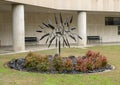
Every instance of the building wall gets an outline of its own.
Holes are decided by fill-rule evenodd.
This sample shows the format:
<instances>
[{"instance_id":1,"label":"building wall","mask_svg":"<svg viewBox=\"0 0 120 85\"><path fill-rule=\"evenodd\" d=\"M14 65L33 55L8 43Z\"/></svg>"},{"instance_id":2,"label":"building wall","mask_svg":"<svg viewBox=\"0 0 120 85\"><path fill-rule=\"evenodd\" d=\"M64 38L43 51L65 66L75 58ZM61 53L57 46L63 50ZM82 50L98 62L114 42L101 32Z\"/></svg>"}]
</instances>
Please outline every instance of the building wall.
<instances>
[{"instance_id":1,"label":"building wall","mask_svg":"<svg viewBox=\"0 0 120 85\"><path fill-rule=\"evenodd\" d=\"M120 17L119 15L111 14L113 15L106 14L102 14L96 13L98 14L92 14L88 13L87 16L87 35L97 35L101 37L102 37L102 42L120 42L120 35L117 34L117 30L118 26L105 26L105 16L115 16ZM25 14L25 36L27 37L31 37L33 36L38 37L39 40L43 34L37 33L36 30L40 30L39 26L37 25L39 25L43 22L48 22L48 18L49 19L54 23L54 14L52 13L41 13L33 12L35 13L28 12L26 13ZM0 15L0 35L1 45L12 45L12 16L11 18L12 14L13 13L7 12L1 12ZM65 13L67 14L62 14L64 19L67 17L70 17L72 14L74 17L72 26L78 27L77 26L77 13ZM39 42L40 44L44 44L46 39L43 39L45 40ZM71 38L70 41L71 43L75 43ZM74 32L78 32L76 31L78 30L74 31Z\"/></svg>"},{"instance_id":2,"label":"building wall","mask_svg":"<svg viewBox=\"0 0 120 85\"><path fill-rule=\"evenodd\" d=\"M9 1L15 3L21 3L31 5L39 6L43 7L54 8L55 0L3 0L5 1Z\"/></svg>"},{"instance_id":3,"label":"building wall","mask_svg":"<svg viewBox=\"0 0 120 85\"><path fill-rule=\"evenodd\" d=\"M32 37L33 36L38 37L39 40L43 34L44 36L44 33L37 33L36 30L41 30L39 26L37 25L43 25L41 23L45 22L46 23L50 22L48 21L50 20L53 25L56 26L54 23L55 23L54 17L54 13L26 13L26 20L25 18L26 22L26 31L25 29L26 33L26 37ZM70 14L66 13L67 14L62 14L63 19L65 22L65 19L71 17L73 15L74 16L73 23L72 22L71 27L76 27L77 28L77 13ZM44 39L38 43L42 44L45 44L46 38ZM76 43L71 39L69 37L69 41L72 43ZM47 32L51 32L51 30L50 30L46 28L45 28ZM58 17L58 21L59 19L59 13L55 15ZM77 33L76 32L77 30L73 32Z\"/></svg>"},{"instance_id":4,"label":"building wall","mask_svg":"<svg viewBox=\"0 0 120 85\"><path fill-rule=\"evenodd\" d=\"M42 22L46 22L44 23L48 22L48 19L51 20L52 23L54 23L54 13L38 13L40 12L36 13L38 12L31 13L33 12L29 12L25 13L25 36L28 37L37 37L38 39L39 40L43 34L35 32L38 30L41 30L38 25L41 25ZM0 15L0 37L1 45L4 46L8 45L12 45L12 13L8 12L1 12ZM66 17L72 17L70 16L74 15L73 23L71 25L72 27L76 27L77 29L76 25L77 27L77 17L76 15L78 14L75 13L71 14L62 14L63 16L64 21ZM38 43L40 44L45 44L46 39L43 39L43 40ZM72 39L68 40L72 43L75 43ZM50 31L50 29L49 31L46 27L47 32ZM55 14L59 17L59 14ZM74 32L76 32L75 30Z\"/></svg>"},{"instance_id":5,"label":"building wall","mask_svg":"<svg viewBox=\"0 0 120 85\"><path fill-rule=\"evenodd\" d=\"M0 12L0 37L1 45L11 45L12 43L12 25L11 21L12 21L11 17L11 13L9 12Z\"/></svg>"},{"instance_id":6,"label":"building wall","mask_svg":"<svg viewBox=\"0 0 120 85\"><path fill-rule=\"evenodd\" d=\"M68 10L78 10L93 11L120 11L119 7L120 9L120 5L118 4L120 4L120 0L55 0L56 2L55 7L59 9ZM63 3L64 1L64 5Z\"/></svg>"},{"instance_id":7,"label":"building wall","mask_svg":"<svg viewBox=\"0 0 120 85\"><path fill-rule=\"evenodd\" d=\"M108 17L109 16L116 17L120 17L120 15L115 15L111 14L113 15L107 14L88 14L87 19L88 17L87 24L88 24L87 29L88 27L87 31L87 35L92 35L90 36L94 35L92 36L96 35L101 37L102 38L102 42L120 42L120 35L118 35L118 26L106 26L105 23L105 16Z\"/></svg>"},{"instance_id":8,"label":"building wall","mask_svg":"<svg viewBox=\"0 0 120 85\"><path fill-rule=\"evenodd\" d=\"M51 8L55 9L64 10L75 10L79 11L83 10L88 11L107 11L120 12L120 7L119 3L120 5L120 0L4 0L7 1L21 3L25 4L34 5L38 6Z\"/></svg>"}]
</instances>

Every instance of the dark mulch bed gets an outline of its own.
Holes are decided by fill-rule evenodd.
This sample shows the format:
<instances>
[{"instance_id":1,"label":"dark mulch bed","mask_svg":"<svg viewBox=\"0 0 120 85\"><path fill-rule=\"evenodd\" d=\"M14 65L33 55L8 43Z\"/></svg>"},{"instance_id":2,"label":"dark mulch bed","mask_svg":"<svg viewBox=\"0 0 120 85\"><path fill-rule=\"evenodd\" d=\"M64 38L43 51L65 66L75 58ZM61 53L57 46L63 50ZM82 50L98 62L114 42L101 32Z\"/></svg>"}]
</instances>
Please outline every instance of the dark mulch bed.
<instances>
[{"instance_id":1,"label":"dark mulch bed","mask_svg":"<svg viewBox=\"0 0 120 85\"><path fill-rule=\"evenodd\" d=\"M91 70L86 71L88 72L82 72L74 70L70 71L67 71L65 70L61 72L56 71L52 69L46 72L42 72L35 70L33 69L35 68L31 69L25 68L25 59L24 58L20 58L18 59L14 59L8 62L7 64L9 68L21 71L34 72L40 73L53 74L58 74L56 73L63 74L78 74L89 73L93 73L102 72L107 70L111 70L114 68L112 66L108 64L107 66L99 69L95 69L91 71ZM74 59L73 60L74 62Z\"/></svg>"}]
</instances>

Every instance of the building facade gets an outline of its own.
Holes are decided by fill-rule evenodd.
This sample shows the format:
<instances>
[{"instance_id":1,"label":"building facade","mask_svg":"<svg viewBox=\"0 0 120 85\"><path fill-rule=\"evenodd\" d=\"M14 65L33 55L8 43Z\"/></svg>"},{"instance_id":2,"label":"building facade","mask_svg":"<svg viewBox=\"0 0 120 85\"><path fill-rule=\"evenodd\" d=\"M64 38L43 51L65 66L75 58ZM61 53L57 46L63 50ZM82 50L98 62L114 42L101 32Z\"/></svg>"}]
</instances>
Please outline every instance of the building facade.
<instances>
[{"instance_id":1,"label":"building facade","mask_svg":"<svg viewBox=\"0 0 120 85\"><path fill-rule=\"evenodd\" d=\"M74 31L77 33L84 39L80 40L76 41L78 42L73 42L71 38L70 43L76 43L79 45L86 46L87 44L87 36L100 36L101 40L102 38L102 43L116 42L120 42L120 17L120 0L0 0L0 45L3 46L13 46L14 51L21 51L25 50L25 37L37 37L39 41L41 34L35 32L40 29L38 25L39 25L43 22L47 22L48 18L49 19L53 22L54 22L54 14L57 14L62 13L63 18L69 17L73 15L73 21L72 26L75 26L77 29ZM45 42L46 41L42 41L38 43L40 44L44 44Z\"/></svg>"}]
</instances>

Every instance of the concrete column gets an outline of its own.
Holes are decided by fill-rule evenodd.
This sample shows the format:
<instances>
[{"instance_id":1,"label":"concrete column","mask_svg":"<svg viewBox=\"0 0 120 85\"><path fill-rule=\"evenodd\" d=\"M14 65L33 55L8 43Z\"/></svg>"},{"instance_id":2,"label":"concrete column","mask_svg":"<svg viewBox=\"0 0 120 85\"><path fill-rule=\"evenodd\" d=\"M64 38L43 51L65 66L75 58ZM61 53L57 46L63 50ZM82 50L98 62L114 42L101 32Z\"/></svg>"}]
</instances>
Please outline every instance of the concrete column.
<instances>
[{"instance_id":1,"label":"concrete column","mask_svg":"<svg viewBox=\"0 0 120 85\"><path fill-rule=\"evenodd\" d=\"M24 5L18 4L14 4L16 5L12 5L12 11L13 9L12 13L13 11L12 19L13 17L13 23L12 21L13 25L13 47L14 51L24 51L25 49L25 43L24 39L25 31L24 32L25 28L24 25L25 27L24 22Z\"/></svg>"},{"instance_id":2,"label":"concrete column","mask_svg":"<svg viewBox=\"0 0 120 85\"><path fill-rule=\"evenodd\" d=\"M87 19L86 21L87 16L86 12L78 12L78 33L82 38L82 40L78 39L78 45L81 46L86 46L87 42Z\"/></svg>"}]
</instances>

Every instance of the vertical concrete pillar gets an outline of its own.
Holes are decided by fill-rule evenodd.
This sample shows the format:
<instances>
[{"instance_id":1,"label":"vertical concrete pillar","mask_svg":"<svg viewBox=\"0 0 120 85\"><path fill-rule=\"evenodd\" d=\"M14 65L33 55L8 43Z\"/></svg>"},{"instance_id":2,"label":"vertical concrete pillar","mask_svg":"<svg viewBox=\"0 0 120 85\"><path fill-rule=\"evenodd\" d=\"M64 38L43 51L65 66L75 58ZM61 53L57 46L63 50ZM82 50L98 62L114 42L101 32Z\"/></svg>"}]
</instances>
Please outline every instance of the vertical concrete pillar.
<instances>
[{"instance_id":1,"label":"vertical concrete pillar","mask_svg":"<svg viewBox=\"0 0 120 85\"><path fill-rule=\"evenodd\" d=\"M12 5L12 12L13 12L12 16L13 22L12 21L13 25L12 24L13 28L13 47L14 51L24 51L25 49L25 44L24 37L25 33L24 29L25 31L24 18L24 5L19 4L16 4Z\"/></svg>"},{"instance_id":2,"label":"vertical concrete pillar","mask_svg":"<svg viewBox=\"0 0 120 85\"><path fill-rule=\"evenodd\" d=\"M78 41L78 45L81 46L86 46L87 42L87 16L86 12L78 12L78 33L82 38L82 40L79 39Z\"/></svg>"}]
</instances>

